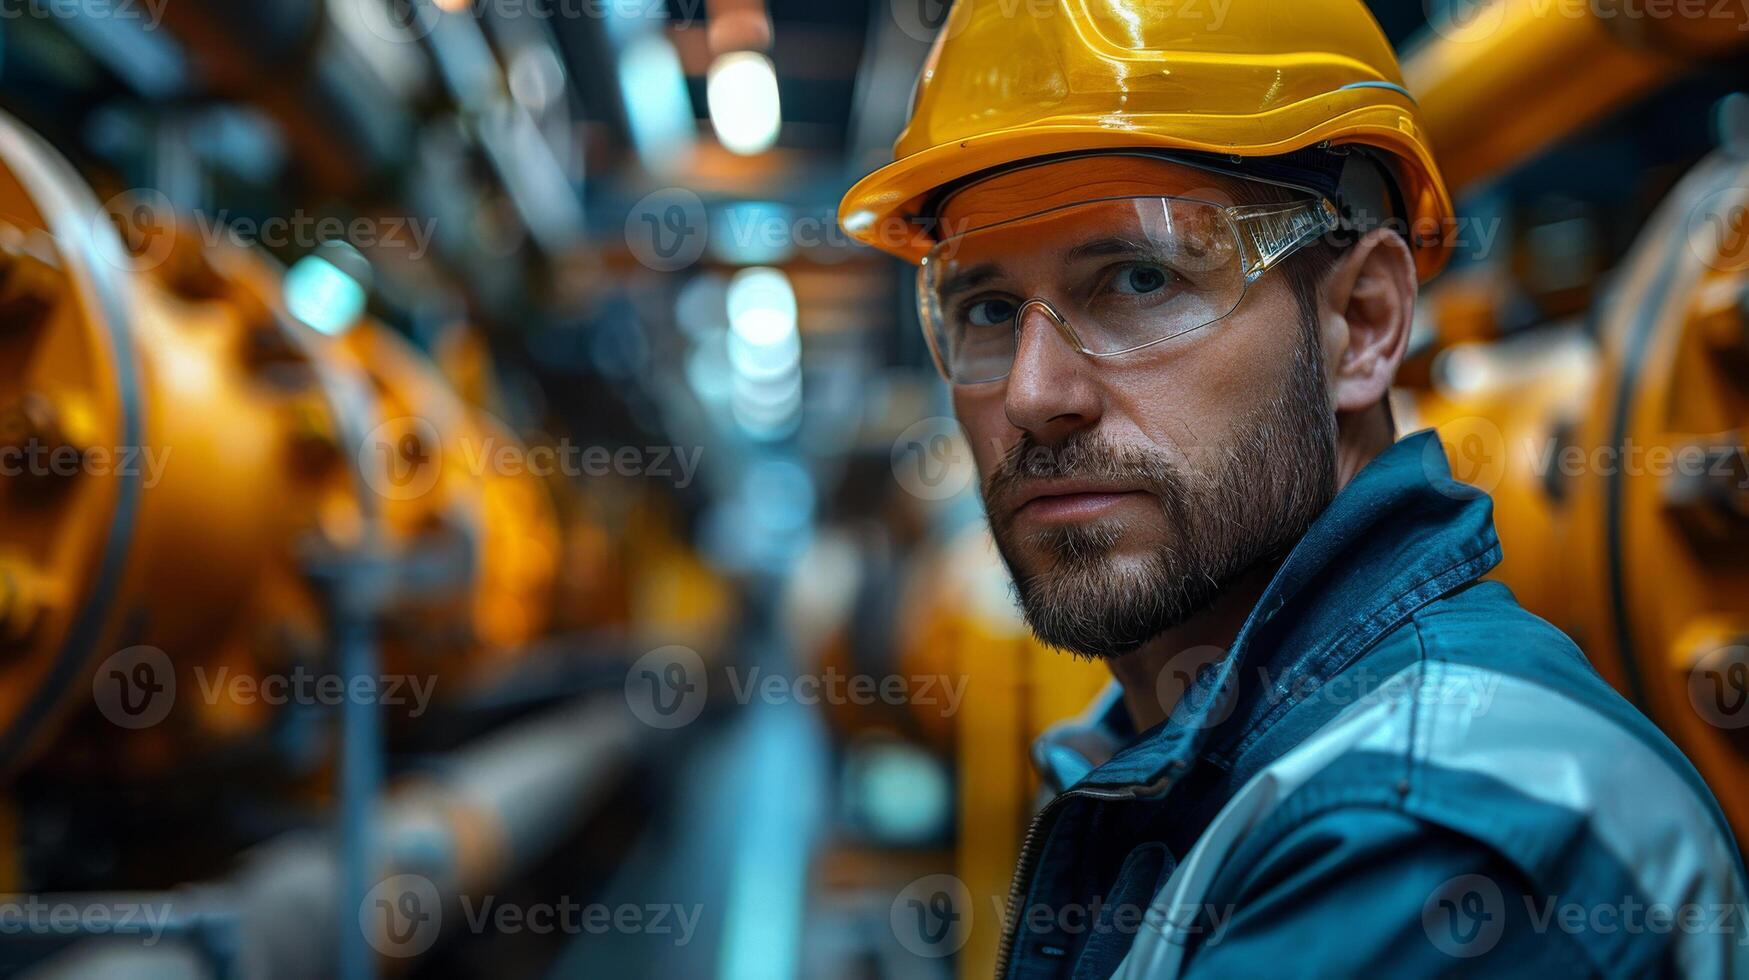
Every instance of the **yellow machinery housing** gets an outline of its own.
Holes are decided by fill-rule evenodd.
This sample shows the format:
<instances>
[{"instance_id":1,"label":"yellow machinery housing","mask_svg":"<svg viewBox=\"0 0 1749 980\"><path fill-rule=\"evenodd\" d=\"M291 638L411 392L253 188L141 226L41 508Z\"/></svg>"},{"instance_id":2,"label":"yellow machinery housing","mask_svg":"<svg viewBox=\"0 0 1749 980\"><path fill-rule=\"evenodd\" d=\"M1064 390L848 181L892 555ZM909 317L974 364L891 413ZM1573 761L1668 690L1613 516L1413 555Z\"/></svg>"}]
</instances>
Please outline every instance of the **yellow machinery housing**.
<instances>
[{"instance_id":1,"label":"yellow machinery housing","mask_svg":"<svg viewBox=\"0 0 1749 980\"><path fill-rule=\"evenodd\" d=\"M105 689L113 680L121 699L174 683L173 707L162 720L140 716L138 737L108 738L93 757L151 772L197 746L222 746L261 730L273 707L264 700L209 696L215 677L326 670L328 618L316 571L371 547L397 561L435 555L446 570L435 583L401 591L379 618L386 672L433 676L438 698L456 692L544 630L558 554L554 512L547 488L535 476L496 472L489 451L521 449L512 434L455 395L431 363L384 327L366 318L338 338L321 335L283 311L279 272L265 256L233 246L205 246L164 214L129 214L125 245L82 181L49 147L9 119L0 119L0 446L7 469L0 479L0 645L0 758L11 772L38 755L72 715L116 708ZM106 679L100 661L120 672Z\"/></svg>"},{"instance_id":2,"label":"yellow machinery housing","mask_svg":"<svg viewBox=\"0 0 1749 980\"><path fill-rule=\"evenodd\" d=\"M1659 723L1705 775L1739 833L1749 832L1749 796L1739 778L1749 746L1741 731L1749 724L1749 549L1749 388L1745 376L1749 258L1741 236L1716 233L1728 215L1749 209L1749 158L1722 154L1698 166L1667 199L1622 267L1619 289L1606 300L1595 339L1574 328L1548 328L1506 342L1448 347L1405 421L1412 425L1437 425L1458 476L1493 493L1505 558L1497 573L1529 608L1567 630L1611 682Z\"/></svg>"},{"instance_id":3,"label":"yellow machinery housing","mask_svg":"<svg viewBox=\"0 0 1749 980\"><path fill-rule=\"evenodd\" d=\"M1497 573L1528 608L1569 632L1608 679L1665 730L1700 768L1739 834L1749 834L1749 790L1741 778L1749 743L1749 549L1749 339L1749 146L1727 126L1725 147L1695 168L1667 195L1616 272L1614 287L1598 299L1593 329L1558 323L1495 341L1492 317L1506 263L1498 256L1435 284L1423 303L1436 336L1424 363L1405 366L1404 426L1437 425L1457 475L1493 493L1505 558ZM1719 8L1660 18L1571 17L1524 0L1512 0L1481 10L1478 23L1449 31L1405 61L1405 76L1422 101L1432 139L1454 188L1508 169L1591 120L1701 60L1743 48L1749 11Z\"/></svg>"}]
</instances>

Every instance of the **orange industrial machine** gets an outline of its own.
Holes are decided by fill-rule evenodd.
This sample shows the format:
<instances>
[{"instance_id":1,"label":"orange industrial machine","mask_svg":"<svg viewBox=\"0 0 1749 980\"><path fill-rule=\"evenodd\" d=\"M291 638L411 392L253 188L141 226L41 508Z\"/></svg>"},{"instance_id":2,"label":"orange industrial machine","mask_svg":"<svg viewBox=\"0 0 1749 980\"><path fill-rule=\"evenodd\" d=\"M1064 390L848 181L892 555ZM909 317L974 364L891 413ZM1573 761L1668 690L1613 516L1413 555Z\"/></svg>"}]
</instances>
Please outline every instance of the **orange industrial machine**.
<instances>
[{"instance_id":1,"label":"orange industrial machine","mask_svg":"<svg viewBox=\"0 0 1749 980\"><path fill-rule=\"evenodd\" d=\"M1437 425L1458 476L1493 493L1505 558L1497 573L1531 609L1569 632L1608 678L1664 728L1699 766L1740 832L1749 831L1749 797L1738 778L1749 751L1749 566L1744 560L1749 521L1749 383L1745 383L1749 258L1742 216L1749 211L1749 155L1724 152L1700 164L1665 200L1620 268L1615 288L1604 296L1593 334L1573 324L1544 327L1495 343L1462 343L1441 349L1404 419L1409 426ZM1454 281L1442 293L1467 288Z\"/></svg>"},{"instance_id":2,"label":"orange industrial machine","mask_svg":"<svg viewBox=\"0 0 1749 980\"><path fill-rule=\"evenodd\" d=\"M1438 427L1456 475L1492 493L1505 557L1497 573L1530 609L1569 631L1605 676L1652 717L1699 766L1740 834L1749 833L1749 790L1740 778L1749 753L1749 480L1749 149L1740 96L1720 107L1723 148L1694 168L1666 195L1582 323L1576 315L1498 339L1495 324L1512 266L1505 254L1490 255L1434 285L1423 302L1432 342L1404 371L1401 424ZM1451 26L1404 63L1454 189L1519 164L1580 126L1711 56L1742 49L1747 13L1723 8L1659 18L1566 17L1528 3L1508 2L1480 11L1478 22ZM1515 112L1499 113L1509 94Z\"/></svg>"},{"instance_id":3,"label":"orange industrial machine","mask_svg":"<svg viewBox=\"0 0 1749 980\"><path fill-rule=\"evenodd\" d=\"M1524 160L1530 155L1707 60L1742 50L1749 11L1737 4L1673 4L1666 12L1610 2L1589 4L1550 3L1545 0L1496 0L1485 4L1429 4L1429 29L1424 42L1402 60L1405 82L1416 97L1442 173L1453 193Z\"/></svg>"},{"instance_id":4,"label":"orange industrial machine","mask_svg":"<svg viewBox=\"0 0 1749 980\"><path fill-rule=\"evenodd\" d=\"M404 549L436 546L459 558L466 572L459 602L439 591L406 595L388 611L385 668L392 672L438 671L464 682L478 679L546 629L560 545L549 487L523 461L526 449L503 424L459 399L424 355L382 325L364 319L339 339L340 355L372 381L381 422L363 441L361 466L383 502L383 515L391 536Z\"/></svg>"},{"instance_id":5,"label":"orange industrial machine","mask_svg":"<svg viewBox=\"0 0 1749 980\"><path fill-rule=\"evenodd\" d=\"M84 183L48 146L7 118L0 121L0 593L0 766L16 772L77 715L109 733L95 757L137 773L167 764L173 754L226 745L260 730L274 707L270 698L225 696L235 679L329 670L330 591L319 586L325 568L354 558L384 563L394 581L373 617L384 643L384 672L430 676L440 699L502 661L544 628L559 545L547 489L533 475L495 468L493 452L518 452L516 437L457 397L426 358L381 325L363 318L336 337L322 334L284 312L280 272L264 255L237 247L205 245L159 208L122 215L123 240Z\"/></svg>"}]
</instances>

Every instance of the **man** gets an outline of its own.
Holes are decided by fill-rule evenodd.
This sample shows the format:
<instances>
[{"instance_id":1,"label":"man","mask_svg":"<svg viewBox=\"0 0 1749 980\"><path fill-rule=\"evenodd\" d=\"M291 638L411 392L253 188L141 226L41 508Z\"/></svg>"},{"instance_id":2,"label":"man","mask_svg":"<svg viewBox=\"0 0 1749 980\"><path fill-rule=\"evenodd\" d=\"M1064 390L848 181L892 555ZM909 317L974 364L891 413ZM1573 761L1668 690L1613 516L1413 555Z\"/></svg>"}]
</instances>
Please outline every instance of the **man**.
<instances>
[{"instance_id":1,"label":"man","mask_svg":"<svg viewBox=\"0 0 1749 980\"><path fill-rule=\"evenodd\" d=\"M1454 481L1432 433L1396 441L1387 392L1405 351L1418 284L1445 263L1452 209L1388 44L1359 0L1234 0L1217 24L1197 22L1191 6L1127 0L1016 4L960 0L926 64L894 162L853 187L840 212L851 234L919 264L919 315L982 473L987 516L1030 626L1046 643L1108 663L1122 693L1037 749L1056 795L1037 816L1017 868L997 975L1005 978L1507 973L1727 976L1746 973L1743 863L1715 802L1679 751L1599 679L1569 640L1482 577L1501 557L1487 497Z\"/></svg>"}]
</instances>

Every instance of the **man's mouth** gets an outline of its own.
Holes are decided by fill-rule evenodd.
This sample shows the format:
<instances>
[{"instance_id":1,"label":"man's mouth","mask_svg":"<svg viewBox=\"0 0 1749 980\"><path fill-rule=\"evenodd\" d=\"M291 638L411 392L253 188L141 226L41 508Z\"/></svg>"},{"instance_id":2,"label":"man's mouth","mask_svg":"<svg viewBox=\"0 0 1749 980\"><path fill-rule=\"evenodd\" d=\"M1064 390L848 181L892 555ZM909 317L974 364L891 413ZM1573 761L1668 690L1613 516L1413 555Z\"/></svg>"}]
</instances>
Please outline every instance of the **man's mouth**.
<instances>
[{"instance_id":1,"label":"man's mouth","mask_svg":"<svg viewBox=\"0 0 1749 980\"><path fill-rule=\"evenodd\" d=\"M1022 495L1023 503L1013 512L1016 519L1050 523L1077 523L1108 515L1122 506L1149 498L1148 492L1134 487L1105 486L1083 483L1064 482L1025 490Z\"/></svg>"}]
</instances>

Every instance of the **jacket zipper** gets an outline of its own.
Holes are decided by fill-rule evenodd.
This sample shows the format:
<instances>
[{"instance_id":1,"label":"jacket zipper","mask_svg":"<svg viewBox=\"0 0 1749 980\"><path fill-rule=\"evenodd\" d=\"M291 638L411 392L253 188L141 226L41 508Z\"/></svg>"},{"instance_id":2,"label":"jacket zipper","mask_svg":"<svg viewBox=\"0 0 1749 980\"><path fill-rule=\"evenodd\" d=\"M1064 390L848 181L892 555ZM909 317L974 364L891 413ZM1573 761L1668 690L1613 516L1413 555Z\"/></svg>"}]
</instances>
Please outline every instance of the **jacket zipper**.
<instances>
[{"instance_id":1,"label":"jacket zipper","mask_svg":"<svg viewBox=\"0 0 1749 980\"><path fill-rule=\"evenodd\" d=\"M1171 787L1173 777L1164 777L1151 784L1141 784L1104 790L1086 789L1067 790L1052 798L1033 818L1026 833L1011 885L1004 918L1003 932L994 974L995 980L1006 980L1014 945L1018 937L1019 907L1030 884L1039 839L1059 805L1072 796L1106 800L1131 800L1162 795Z\"/></svg>"}]
</instances>

